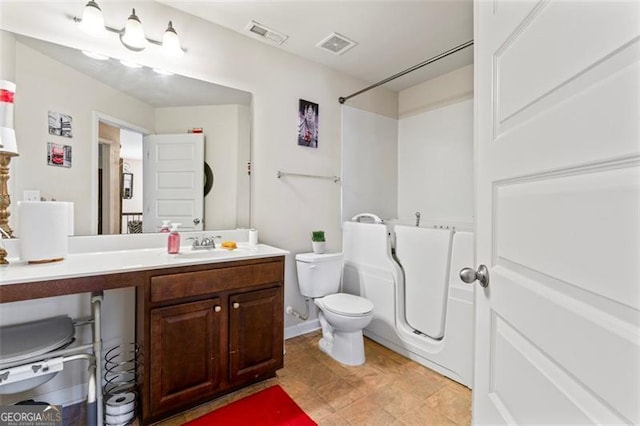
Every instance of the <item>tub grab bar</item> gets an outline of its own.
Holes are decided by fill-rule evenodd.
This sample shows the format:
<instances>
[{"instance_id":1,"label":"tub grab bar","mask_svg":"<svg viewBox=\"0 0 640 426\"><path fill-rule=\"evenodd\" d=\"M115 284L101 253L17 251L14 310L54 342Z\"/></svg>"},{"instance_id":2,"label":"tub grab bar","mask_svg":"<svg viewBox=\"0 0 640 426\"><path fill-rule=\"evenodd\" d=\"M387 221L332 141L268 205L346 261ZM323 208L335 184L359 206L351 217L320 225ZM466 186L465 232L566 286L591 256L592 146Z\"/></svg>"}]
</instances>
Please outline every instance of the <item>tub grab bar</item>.
<instances>
[{"instance_id":1,"label":"tub grab bar","mask_svg":"<svg viewBox=\"0 0 640 426\"><path fill-rule=\"evenodd\" d=\"M370 213L361 213L356 215L351 218L351 221L357 222L361 222L362 221L359 219L365 218L373 219L374 223L381 224L385 222L378 216L374 214Z\"/></svg>"}]
</instances>

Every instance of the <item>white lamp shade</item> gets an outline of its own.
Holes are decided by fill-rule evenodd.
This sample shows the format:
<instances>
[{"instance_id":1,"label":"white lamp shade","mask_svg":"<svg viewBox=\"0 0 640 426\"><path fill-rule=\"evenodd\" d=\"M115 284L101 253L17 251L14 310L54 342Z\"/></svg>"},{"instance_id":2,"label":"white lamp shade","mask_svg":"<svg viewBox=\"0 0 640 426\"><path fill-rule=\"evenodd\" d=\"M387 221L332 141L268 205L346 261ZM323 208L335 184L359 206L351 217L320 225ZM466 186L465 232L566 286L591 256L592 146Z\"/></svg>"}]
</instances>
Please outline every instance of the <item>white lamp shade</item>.
<instances>
[{"instance_id":1,"label":"white lamp shade","mask_svg":"<svg viewBox=\"0 0 640 426\"><path fill-rule=\"evenodd\" d=\"M130 49L139 50L146 48L147 42L141 22L135 14L135 9L133 9L132 14L128 19L125 25L124 33L121 38L123 44Z\"/></svg>"},{"instance_id":2,"label":"white lamp shade","mask_svg":"<svg viewBox=\"0 0 640 426\"><path fill-rule=\"evenodd\" d=\"M0 148L0 153L7 153L11 154L18 155L17 143L14 129L6 127L0 127L0 143L3 145Z\"/></svg>"},{"instance_id":3,"label":"white lamp shade","mask_svg":"<svg viewBox=\"0 0 640 426\"><path fill-rule=\"evenodd\" d=\"M178 57L183 55L183 51L180 45L180 41L178 36L176 32L173 28L170 21L168 27L163 36L162 45L163 51L169 56L174 57Z\"/></svg>"},{"instance_id":4,"label":"white lamp shade","mask_svg":"<svg viewBox=\"0 0 640 426\"><path fill-rule=\"evenodd\" d=\"M80 28L87 34L94 36L102 36L106 34L104 17L100 8L94 1L89 1L85 6L80 24Z\"/></svg>"}]
</instances>

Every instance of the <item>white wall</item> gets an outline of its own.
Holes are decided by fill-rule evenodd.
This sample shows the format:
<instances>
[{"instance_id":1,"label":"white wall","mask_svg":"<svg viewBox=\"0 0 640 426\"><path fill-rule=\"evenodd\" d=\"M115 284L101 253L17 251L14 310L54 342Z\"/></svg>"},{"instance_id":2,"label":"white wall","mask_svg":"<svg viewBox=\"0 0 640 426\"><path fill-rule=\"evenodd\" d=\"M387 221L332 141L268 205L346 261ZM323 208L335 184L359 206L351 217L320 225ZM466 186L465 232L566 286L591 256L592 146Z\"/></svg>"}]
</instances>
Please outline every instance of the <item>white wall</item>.
<instances>
[{"instance_id":1,"label":"white wall","mask_svg":"<svg viewBox=\"0 0 640 426\"><path fill-rule=\"evenodd\" d=\"M422 223L448 223L453 224L473 222L474 193L473 188L473 100L467 100L405 118L399 119L398 166L398 217L402 220L415 221L415 212L420 211Z\"/></svg>"},{"instance_id":2,"label":"white wall","mask_svg":"<svg viewBox=\"0 0 640 426\"><path fill-rule=\"evenodd\" d=\"M417 210L421 213L421 222L426 225L436 224L463 225L470 226L473 221L473 204L474 200L473 181L473 65L469 65L399 92L398 171L398 215L401 220L414 222Z\"/></svg>"},{"instance_id":3,"label":"white wall","mask_svg":"<svg viewBox=\"0 0 640 426\"><path fill-rule=\"evenodd\" d=\"M6 32L0 30L0 79L4 80L15 81L15 38L13 34Z\"/></svg>"},{"instance_id":4,"label":"white wall","mask_svg":"<svg viewBox=\"0 0 640 426\"><path fill-rule=\"evenodd\" d=\"M468 65L401 91L399 94L398 115L402 118L412 115L423 113L429 110L439 108L473 98L473 65Z\"/></svg>"},{"instance_id":5,"label":"white wall","mask_svg":"<svg viewBox=\"0 0 640 426\"><path fill-rule=\"evenodd\" d=\"M237 227L238 207L239 199L244 200L245 205L249 196L248 185L245 181L249 180L248 175L243 174L241 186L238 181L240 177L239 167L242 162L246 163L249 159L249 143L245 129L249 127L248 114L248 107L240 105L212 105L210 106L178 107L156 108L155 113L156 124L155 129L158 134L185 133L189 129L198 127L203 128L203 133L205 137L205 161L211 166L214 176L214 185L212 190L204 199L205 229L233 229ZM246 147L240 148L240 143L245 143ZM244 187L244 193L239 186Z\"/></svg>"},{"instance_id":6,"label":"white wall","mask_svg":"<svg viewBox=\"0 0 640 426\"><path fill-rule=\"evenodd\" d=\"M374 213L384 219L397 218L398 196L398 120L347 106L343 106L342 121L342 139L343 143L342 152L342 221L350 220L357 213Z\"/></svg>"},{"instance_id":7,"label":"white wall","mask_svg":"<svg viewBox=\"0 0 640 426\"><path fill-rule=\"evenodd\" d=\"M341 109L337 98L366 87L367 83L287 53L281 50L156 2L135 2L136 11L144 20L145 28L164 28L168 19L172 20L188 53L179 61L162 57L159 50L153 46L140 53L126 51L115 36L100 40L77 36L77 27L67 17L81 14L83 2L0 2L0 25L3 29L73 47L97 51L114 58L131 60L203 80L252 92L253 96L251 220L252 225L259 229L261 242L284 248L292 252L287 258L285 273L285 304L301 308L303 302L298 290L293 253L311 250L310 231L323 228L327 233L329 249L339 250L341 246L340 186L328 181L276 180L276 170L339 176L341 168ZM320 142L318 150L296 145L297 103L300 98L320 103ZM382 87L351 100L350 105L392 117L397 117L397 94ZM56 312L67 312L71 309L57 298L33 302L16 303L9 316L16 321L39 317L44 311L34 309L35 304L43 303ZM105 321L112 321L106 328L106 333L120 333L121 329L132 324L133 305L112 303L105 313ZM131 3L107 2L101 5L109 23L130 13ZM41 186L45 181L34 176L28 185ZM82 185L76 192L89 199L89 190ZM297 324L297 320L286 316L285 326ZM78 306L88 306L85 300L78 299ZM23 84L39 88L36 81ZM35 139L43 142L41 130ZM42 113L34 111L33 118ZM4 304L2 318L6 312Z\"/></svg>"}]
</instances>

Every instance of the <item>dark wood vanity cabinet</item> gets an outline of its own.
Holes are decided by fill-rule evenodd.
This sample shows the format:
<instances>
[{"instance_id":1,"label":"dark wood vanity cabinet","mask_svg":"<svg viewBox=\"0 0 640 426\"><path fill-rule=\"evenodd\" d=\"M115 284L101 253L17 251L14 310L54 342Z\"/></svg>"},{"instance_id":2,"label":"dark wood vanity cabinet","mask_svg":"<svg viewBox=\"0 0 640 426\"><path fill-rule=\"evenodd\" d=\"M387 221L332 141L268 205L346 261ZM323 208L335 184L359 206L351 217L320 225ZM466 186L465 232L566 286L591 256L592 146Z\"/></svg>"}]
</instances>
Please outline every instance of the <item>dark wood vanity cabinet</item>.
<instances>
[{"instance_id":1,"label":"dark wood vanity cabinet","mask_svg":"<svg viewBox=\"0 0 640 426\"><path fill-rule=\"evenodd\" d=\"M222 323L221 318L222 314L219 297L214 299L188 303L151 310L150 324L151 328L150 351L150 392L151 412L160 412L179 407L187 400L199 399L204 396L215 394L220 388L220 372Z\"/></svg>"},{"instance_id":2,"label":"dark wood vanity cabinet","mask_svg":"<svg viewBox=\"0 0 640 426\"><path fill-rule=\"evenodd\" d=\"M274 376L277 369L283 367L283 299L284 257L269 258L221 263L154 272L148 286L137 288L137 339L142 347L143 359L140 376L142 423L147 424L237 389L245 385Z\"/></svg>"},{"instance_id":3,"label":"dark wood vanity cabinet","mask_svg":"<svg viewBox=\"0 0 640 426\"><path fill-rule=\"evenodd\" d=\"M281 292L276 288L237 294L230 297L231 306L229 334L230 374L230 380L237 383L251 381L277 368L282 359L283 346L280 331L283 327L283 311L277 311L278 302Z\"/></svg>"}]
</instances>

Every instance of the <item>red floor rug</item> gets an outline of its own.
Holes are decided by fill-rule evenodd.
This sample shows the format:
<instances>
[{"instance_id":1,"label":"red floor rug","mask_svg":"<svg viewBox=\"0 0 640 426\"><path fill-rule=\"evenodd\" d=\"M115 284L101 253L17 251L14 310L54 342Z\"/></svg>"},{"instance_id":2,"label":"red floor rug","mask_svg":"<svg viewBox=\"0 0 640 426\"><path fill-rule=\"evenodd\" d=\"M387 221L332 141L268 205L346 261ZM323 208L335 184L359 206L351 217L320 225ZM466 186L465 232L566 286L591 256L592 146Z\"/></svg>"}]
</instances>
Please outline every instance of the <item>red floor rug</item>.
<instances>
[{"instance_id":1,"label":"red floor rug","mask_svg":"<svg viewBox=\"0 0 640 426\"><path fill-rule=\"evenodd\" d=\"M312 426L317 425L291 398L278 384L232 403L185 424L185 426L229 425L246 426Z\"/></svg>"}]
</instances>

